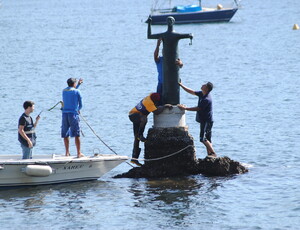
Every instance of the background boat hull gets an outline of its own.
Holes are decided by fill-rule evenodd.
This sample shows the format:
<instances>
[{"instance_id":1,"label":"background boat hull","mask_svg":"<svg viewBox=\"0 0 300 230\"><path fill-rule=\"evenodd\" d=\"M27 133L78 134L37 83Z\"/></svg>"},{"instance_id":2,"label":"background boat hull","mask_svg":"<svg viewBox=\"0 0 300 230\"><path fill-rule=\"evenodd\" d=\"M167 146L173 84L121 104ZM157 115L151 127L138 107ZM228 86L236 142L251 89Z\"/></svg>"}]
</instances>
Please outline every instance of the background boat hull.
<instances>
[{"instance_id":1,"label":"background boat hull","mask_svg":"<svg viewBox=\"0 0 300 230\"><path fill-rule=\"evenodd\" d=\"M232 17L233 17L237 10L237 8L232 8L234 9L229 9L210 11L193 12L189 13L175 13L154 14L150 15L152 19L152 25L161 25L166 24L166 21L167 17L171 16L175 18L175 24L196 23L217 22L226 22L230 21Z\"/></svg>"}]
</instances>

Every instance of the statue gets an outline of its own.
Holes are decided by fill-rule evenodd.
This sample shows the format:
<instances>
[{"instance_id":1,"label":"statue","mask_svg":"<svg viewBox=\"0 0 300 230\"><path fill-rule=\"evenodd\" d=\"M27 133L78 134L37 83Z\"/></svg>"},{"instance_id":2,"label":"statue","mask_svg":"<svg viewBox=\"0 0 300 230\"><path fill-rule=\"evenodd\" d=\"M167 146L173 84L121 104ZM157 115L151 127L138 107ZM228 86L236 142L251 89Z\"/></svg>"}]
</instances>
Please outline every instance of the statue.
<instances>
[{"instance_id":1,"label":"statue","mask_svg":"<svg viewBox=\"0 0 300 230\"><path fill-rule=\"evenodd\" d=\"M180 100L179 87L178 83L180 78L179 77L179 67L174 63L178 57L178 42L180 39L189 38L192 40L193 36L192 34L184 34L176 33L173 28L175 21L173 17L169 16L167 19L168 29L166 32L158 34L151 34L151 24L152 20L150 16L147 21L148 25L148 39L157 39L161 38L163 42L163 55L164 59L163 64L163 87L162 100L163 104L170 104L175 105L180 104Z\"/></svg>"}]
</instances>

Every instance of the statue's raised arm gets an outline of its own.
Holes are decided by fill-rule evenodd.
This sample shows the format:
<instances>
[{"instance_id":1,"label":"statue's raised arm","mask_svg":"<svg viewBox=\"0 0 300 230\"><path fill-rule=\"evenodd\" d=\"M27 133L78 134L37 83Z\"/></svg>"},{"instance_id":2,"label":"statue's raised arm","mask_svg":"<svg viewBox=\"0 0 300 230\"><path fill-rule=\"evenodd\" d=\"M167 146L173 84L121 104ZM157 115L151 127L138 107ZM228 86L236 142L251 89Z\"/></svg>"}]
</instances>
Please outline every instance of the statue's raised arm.
<instances>
[{"instance_id":1,"label":"statue's raised arm","mask_svg":"<svg viewBox=\"0 0 300 230\"><path fill-rule=\"evenodd\" d=\"M148 29L147 38L150 39L158 39L163 37L161 36L165 33L156 34L153 34L152 36L151 32L152 34L151 29L151 25L152 19L150 16L147 20L148 25Z\"/></svg>"}]
</instances>

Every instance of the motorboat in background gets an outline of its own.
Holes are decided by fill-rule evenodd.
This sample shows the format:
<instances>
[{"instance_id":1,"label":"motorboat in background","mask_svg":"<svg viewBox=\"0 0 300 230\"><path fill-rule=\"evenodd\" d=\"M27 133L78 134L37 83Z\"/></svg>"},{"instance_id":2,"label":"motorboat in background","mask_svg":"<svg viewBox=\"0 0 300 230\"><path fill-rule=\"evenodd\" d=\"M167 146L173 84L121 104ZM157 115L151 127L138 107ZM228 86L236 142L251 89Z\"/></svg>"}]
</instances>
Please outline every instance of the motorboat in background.
<instances>
[{"instance_id":1,"label":"motorboat in background","mask_svg":"<svg viewBox=\"0 0 300 230\"><path fill-rule=\"evenodd\" d=\"M19 186L36 185L55 184L60 183L80 181L96 180L97 179L123 162L129 159L127 156L94 154L94 156L77 158L77 157L53 155L35 155L33 159L28 159L22 160L20 155L0 155L0 187L8 187Z\"/></svg>"},{"instance_id":2,"label":"motorboat in background","mask_svg":"<svg viewBox=\"0 0 300 230\"><path fill-rule=\"evenodd\" d=\"M176 24L195 23L220 22L226 22L230 21L238 9L238 5L237 0L235 0L236 7L226 8L219 4L214 8L210 8L202 7L201 0L199 0L199 5L179 5L172 8L160 9L152 9L149 16L152 20L152 25L159 25L166 24L167 17L171 16L174 17Z\"/></svg>"}]
</instances>

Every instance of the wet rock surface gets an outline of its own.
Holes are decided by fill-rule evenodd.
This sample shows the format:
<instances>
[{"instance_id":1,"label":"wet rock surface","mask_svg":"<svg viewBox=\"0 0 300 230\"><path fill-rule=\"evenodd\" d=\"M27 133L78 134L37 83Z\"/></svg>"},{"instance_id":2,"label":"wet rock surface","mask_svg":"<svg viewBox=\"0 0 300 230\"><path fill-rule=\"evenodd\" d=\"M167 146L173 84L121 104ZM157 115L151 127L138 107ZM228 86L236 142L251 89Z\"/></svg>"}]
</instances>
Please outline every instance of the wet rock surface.
<instances>
[{"instance_id":1,"label":"wet rock surface","mask_svg":"<svg viewBox=\"0 0 300 230\"><path fill-rule=\"evenodd\" d=\"M196 155L193 138L188 132L186 128L153 128L149 129L146 142L145 143L145 151L144 155L146 160L143 166L134 168L125 173L115 176L115 178L155 178L192 175L198 174L202 174L210 176L226 176L234 174L241 174L249 171L245 167L238 162L232 160L228 157L207 157L203 159L196 159Z\"/></svg>"}]
</instances>

